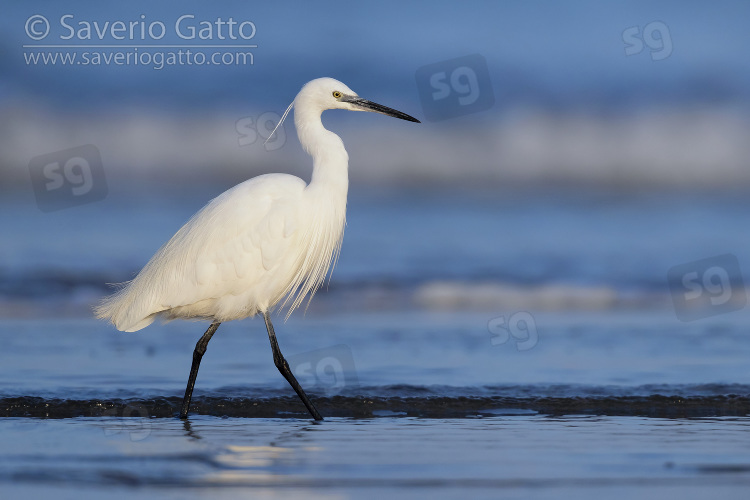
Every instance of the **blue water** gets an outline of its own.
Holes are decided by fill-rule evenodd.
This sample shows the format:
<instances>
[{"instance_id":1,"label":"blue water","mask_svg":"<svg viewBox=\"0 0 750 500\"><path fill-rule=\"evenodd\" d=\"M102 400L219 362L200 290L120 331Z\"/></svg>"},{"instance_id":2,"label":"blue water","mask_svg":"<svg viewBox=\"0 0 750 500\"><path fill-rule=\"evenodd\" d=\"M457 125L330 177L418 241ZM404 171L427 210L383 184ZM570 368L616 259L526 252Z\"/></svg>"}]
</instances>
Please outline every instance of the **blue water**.
<instances>
[{"instance_id":1,"label":"blue water","mask_svg":"<svg viewBox=\"0 0 750 500\"><path fill-rule=\"evenodd\" d=\"M668 269L687 262L729 253L740 261L740 278L750 278L747 265L750 234L743 227L750 213L750 203L742 193L650 192L642 194L594 193L579 190L511 191L392 190L356 188L350 193L344 246L328 290L334 294L340 289L363 287L374 292L382 288L415 293L421 286L436 282L476 284L497 283L517 288L548 285L585 289L609 288L623 300L629 299L646 308L669 302ZM129 280L149 258L195 211L229 185L209 185L204 189L190 188L164 192L143 188L113 194L101 202L45 214L40 212L29 197L9 197L0 216L0 224L16 237L6 239L0 249L0 272L4 277L0 290L7 299L48 297L70 302L69 292L104 292L103 283ZM347 300L365 300L367 293L347 293Z\"/></svg>"},{"instance_id":2,"label":"blue water","mask_svg":"<svg viewBox=\"0 0 750 500\"><path fill-rule=\"evenodd\" d=\"M467 192L355 189L350 195L348 222L341 256L331 278L307 308L283 323L283 315L275 316L282 344L290 355L345 344L351 351L360 385L377 387L393 384L475 387L504 385L565 384L640 386L650 384L749 384L750 348L744 329L750 310L744 300L750 232L744 231L750 207L743 197L703 193L623 195L574 192ZM29 199L15 198L0 213L0 224L13 236L0 247L0 304L9 341L1 394L60 396L72 390L174 392L183 384L186 359L205 325L179 322L159 325L137 334L119 334L109 325L93 320L90 307L110 290L106 284L129 280L167 238L222 186L209 186L203 191L115 194L98 203L44 214ZM255 373L251 384L284 386L272 367L262 324L258 319L224 324L211 348L229 371L202 371L199 390L247 384L250 371ZM729 301L722 308L690 309L679 300L686 290L666 278L669 269L728 254L734 256L740 267L725 270L728 281L705 286L728 286ZM36 348L83 357L80 346L116 353L125 364L139 369L124 371L106 356L90 354L86 363L69 363L70 381L60 377L56 363L34 362L31 377L16 377ZM681 321L681 310L698 314L696 321ZM90 382L72 382L88 375Z\"/></svg>"},{"instance_id":3,"label":"blue water","mask_svg":"<svg viewBox=\"0 0 750 500\"><path fill-rule=\"evenodd\" d=\"M252 4L230 1L194 6L146 2L95 5L84 2L5 4L0 24L0 497L4 498L233 498L242 497L319 498L745 498L750 484L750 455L746 446L750 409L750 311L745 284L750 282L748 121L747 3L684 6L682 2L588 3L518 2L463 4L420 2ZM330 281L305 311L273 316L281 349L326 420L313 423L274 366L262 321L252 319L222 324L202 361L189 421L176 419L195 343L206 323L156 323L140 333L124 334L92 318L91 307L118 282L129 280L185 221L211 198L248 177L277 170L309 178L309 163L288 122L269 149L258 139L265 131L246 124L279 117L302 84L319 76L337 77L363 96L421 118L419 125L362 113L326 112L323 123L342 136L351 158L348 221L341 257ZM242 66L91 66L27 64L25 22L43 14L54 23L49 42L60 42L59 18L66 13L78 21L160 20L170 25L181 15L254 21L257 27L255 64ZM92 203L44 213L34 197L41 181L31 168L40 157L67 162L66 150L87 145L88 161L102 156ZM456 119L428 120L446 110L419 76L425 67L448 72L457 57L486 78L475 89L482 109L464 108ZM63 191L40 193L47 205L82 200L55 198ZM451 100L464 91L453 84Z\"/></svg>"},{"instance_id":4,"label":"blue water","mask_svg":"<svg viewBox=\"0 0 750 500\"><path fill-rule=\"evenodd\" d=\"M468 490L475 499L495 496L613 498L672 496L699 498L709 491L737 497L750 485L750 456L745 448L750 377L749 308L738 304L731 311L707 310L703 319L679 321L666 274L671 267L725 254L735 255L741 268L733 280L746 280L748 203L740 196L716 196L706 193L589 194L578 192L465 192L355 189L351 194L345 245L329 286L320 291L306 312L274 319L282 350L327 420L313 425L274 367L263 325L258 319L223 324L209 346L197 382L193 413L187 425L174 417L185 384L193 347L206 325L186 322L158 323L141 332L126 335L91 317L90 306L108 291L103 283L128 279L189 215L222 186L180 193L123 192L91 205L42 214L30 198L17 197L0 209L0 224L15 237L2 241L0 402L4 443L0 459L0 484L10 496L38 496L58 490L85 495L129 495L135 487L141 496L217 497L272 492L288 497L453 497ZM519 313L533 324L519 322L504 338L496 320L509 327Z\"/></svg>"},{"instance_id":5,"label":"blue water","mask_svg":"<svg viewBox=\"0 0 750 500\"><path fill-rule=\"evenodd\" d=\"M236 498L240 496L294 498L452 498L467 496L474 498L662 498L666 495L682 498L742 498L749 485L746 443L738 437L748 433L748 419L709 418L678 422L668 420L634 418L505 416L481 419L429 420L385 418L361 421L332 419L321 425L272 419L250 422L240 419L195 418L187 426L178 420L143 421L108 419L75 419L51 421L6 419L2 424L5 436L0 469L4 492L11 496L74 495L88 497L97 494L120 498Z\"/></svg>"},{"instance_id":6,"label":"blue water","mask_svg":"<svg viewBox=\"0 0 750 500\"><path fill-rule=\"evenodd\" d=\"M283 109L303 81L328 74L347 82L356 78L386 92L398 104L411 101L416 95L403 93L418 67L478 52L487 58L500 108L516 102L539 103L560 109L592 105L628 109L635 103L670 103L747 95L748 69L742 58L749 38L743 24L749 9L744 2L723 1L721 10L698 4L686 11L680 2L632 2L626 6L588 1L569 6L547 1L532 4L480 2L469 12L461 4L379 2L344 11L328 1L325 6L297 2L280 7L232 0L216 5L193 5L184 8L135 0L125 5L92 6L79 0L60 5L9 4L0 23L8 56L0 62L7 71L1 96L42 94L56 105L75 108L114 108L123 103L184 108L226 106L256 100L262 88L265 102L274 102L274 109ZM182 65L154 71L149 65L54 67L26 66L19 45L38 43L92 44L97 42L118 45L141 43L187 44L201 41L178 38L173 24L183 14L193 15L193 24L219 19L254 22L258 32L248 43L256 44L254 65L201 67ZM90 40L70 35L59 19L68 13L67 24L80 29L80 23L131 22L164 22L167 34L161 39L116 40L107 32L101 42L94 31ZM660 20L669 30L655 35L671 39L673 48L662 61L650 56L661 49L657 40L628 56L623 31L638 26L641 41L646 24ZM26 20L33 15L43 15L50 21L50 35L40 43L30 39L24 30ZM239 44L243 40L220 40L215 35L204 44ZM48 85L49 74L55 75L55 86Z\"/></svg>"},{"instance_id":7,"label":"blue water","mask_svg":"<svg viewBox=\"0 0 750 500\"><path fill-rule=\"evenodd\" d=\"M361 114L330 112L323 119L345 140L352 159L352 176L363 185L419 185L508 187L508 183L612 187L616 189L748 186L746 138L750 132L750 71L744 57L749 40L745 27L749 5L740 1L723 1L721 9L699 4L685 10L681 2L631 2L627 5L594 2L560 5L556 2L480 2L472 9L446 2L372 3L349 9L295 2L285 6L251 5L237 0L208 5L176 6L151 2L91 6L88 2L6 4L0 23L0 128L0 187L4 193L26 188L31 158L90 143L99 149L108 178L151 184L155 179L197 185L219 179L235 181L258 173L307 166L288 121L284 138L271 149L262 146L263 127L237 127L270 116L277 120L305 82L324 75L339 79L360 95L411 114L424 122L419 126ZM157 70L147 65L98 65L32 64L24 57L43 50L22 46L37 43L84 45L98 43L114 45L103 53L132 53L131 43L189 44L174 34L173 23L183 14L195 15L195 22L230 18L254 22L257 29L254 65L177 65ZM464 110L459 117L432 122L427 117L443 112L443 102L433 100L435 88L417 80L422 68L433 67L439 77L451 60L464 59L473 72L489 75L487 81L473 89L488 106ZM59 20L65 14L72 25L140 21L166 23L168 34L163 40L67 39ZM51 24L50 36L36 43L24 31L31 16L45 16ZM49 51L81 54L98 49L74 48ZM644 41L647 26L662 26ZM449 101L463 93L458 86ZM214 37L207 45L223 44Z\"/></svg>"}]
</instances>

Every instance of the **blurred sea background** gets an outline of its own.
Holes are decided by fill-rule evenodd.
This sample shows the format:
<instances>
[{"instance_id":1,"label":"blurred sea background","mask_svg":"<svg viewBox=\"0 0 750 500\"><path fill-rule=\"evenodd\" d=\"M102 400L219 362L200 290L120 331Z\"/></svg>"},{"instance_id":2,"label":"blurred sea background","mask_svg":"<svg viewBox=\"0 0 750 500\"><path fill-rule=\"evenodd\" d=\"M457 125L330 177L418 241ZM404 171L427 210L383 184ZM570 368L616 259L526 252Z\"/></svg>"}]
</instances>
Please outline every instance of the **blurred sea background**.
<instances>
[{"instance_id":1,"label":"blurred sea background","mask_svg":"<svg viewBox=\"0 0 750 500\"><path fill-rule=\"evenodd\" d=\"M709 492L737 498L750 486L750 456L747 445L750 380L750 344L745 283L750 282L750 63L750 6L744 2L324 2L104 3L3 2L0 24L0 413L4 445L0 457L0 492L33 498L55 491L87 496L201 497L260 496L342 498L487 497L702 498ZM309 180L311 162L299 145L291 118L267 143L263 143L304 82L324 75L339 79L364 97L420 118L419 125L370 114L327 111L323 123L342 137L350 156L350 193L344 246L331 279L305 310L276 322L280 345L327 420L311 424L273 365L262 323L256 319L223 324L207 350L196 387L196 408L187 424L173 418L187 377L192 350L206 324L175 322L127 335L91 318L91 306L110 290L106 284L129 280L182 224L207 201L244 179L268 172L287 172ZM74 167L54 190L36 167L70 158L65 151L87 145L102 157L88 196L70 194L82 178ZM190 45L258 45L252 48L194 48L194 52L252 53L252 64L156 64L153 54L176 52ZM81 63L85 53L149 55L150 64L45 64L38 54L74 53ZM109 32L81 40L79 29L94 23L135 22L136 40L118 40ZM218 38L216 19L253 22L256 34L248 41ZM179 38L174 23L185 15L182 34L213 24L211 40ZM152 40L147 28L160 21L167 29L163 38ZM694 291L709 301L692 307L687 299ZM46 44L108 47L27 47Z\"/></svg>"}]
</instances>

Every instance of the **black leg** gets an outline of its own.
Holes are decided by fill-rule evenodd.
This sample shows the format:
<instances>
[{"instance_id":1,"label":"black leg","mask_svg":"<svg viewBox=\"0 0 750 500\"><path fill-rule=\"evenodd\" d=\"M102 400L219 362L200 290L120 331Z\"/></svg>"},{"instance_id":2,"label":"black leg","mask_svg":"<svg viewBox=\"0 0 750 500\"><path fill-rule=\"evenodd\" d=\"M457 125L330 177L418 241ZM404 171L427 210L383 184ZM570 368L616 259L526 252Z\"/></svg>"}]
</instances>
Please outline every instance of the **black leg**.
<instances>
[{"instance_id":1,"label":"black leg","mask_svg":"<svg viewBox=\"0 0 750 500\"><path fill-rule=\"evenodd\" d=\"M201 360L206 350L207 346L213 335L220 325L220 322L213 322L197 343L193 355L193 359L191 369L187 386L180 413L180 418L185 419L187 418L188 413L193 391L197 376Z\"/></svg>"},{"instance_id":2,"label":"black leg","mask_svg":"<svg viewBox=\"0 0 750 500\"><path fill-rule=\"evenodd\" d=\"M293 388L304 404L311 415L316 420L324 420L303 390L293 374L287 362L281 353L268 312L264 312L263 314L269 337L273 354L274 364L280 372Z\"/></svg>"}]
</instances>

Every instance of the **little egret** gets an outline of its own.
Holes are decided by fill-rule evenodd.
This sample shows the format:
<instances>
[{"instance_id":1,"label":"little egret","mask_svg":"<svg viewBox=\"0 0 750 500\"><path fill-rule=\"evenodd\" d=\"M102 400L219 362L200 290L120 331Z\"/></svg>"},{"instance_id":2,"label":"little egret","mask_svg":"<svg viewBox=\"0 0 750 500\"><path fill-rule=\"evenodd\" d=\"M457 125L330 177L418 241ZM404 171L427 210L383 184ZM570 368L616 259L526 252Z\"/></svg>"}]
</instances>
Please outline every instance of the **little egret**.
<instances>
[{"instance_id":1,"label":"little egret","mask_svg":"<svg viewBox=\"0 0 750 500\"><path fill-rule=\"evenodd\" d=\"M344 231L348 184L348 155L339 136L324 128L320 116L327 108L375 112L418 123L412 116L361 98L344 84L332 78L319 78L305 84L281 119L279 126L293 107L296 130L302 147L313 158L313 171L310 183L289 174L266 174L248 180L219 195L193 216L150 260L133 280L122 284L117 292L105 298L95 310L96 317L111 321L118 330L132 332L145 328L157 318L211 320L211 324L195 346L190 374L180 413L181 419L187 417L200 362L213 335L222 322L262 315L269 337L275 365L300 398L314 419L323 419L295 378L279 347L269 313L278 305L288 308L287 316L322 284L338 254Z\"/></svg>"}]
</instances>

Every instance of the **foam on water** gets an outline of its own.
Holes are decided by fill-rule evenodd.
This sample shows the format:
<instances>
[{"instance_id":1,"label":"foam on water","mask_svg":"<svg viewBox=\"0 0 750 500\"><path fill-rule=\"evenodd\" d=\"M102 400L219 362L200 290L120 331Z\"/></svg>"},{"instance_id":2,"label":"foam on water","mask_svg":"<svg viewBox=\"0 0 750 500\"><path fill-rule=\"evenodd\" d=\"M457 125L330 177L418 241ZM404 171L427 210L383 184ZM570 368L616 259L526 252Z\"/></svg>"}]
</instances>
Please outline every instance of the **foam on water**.
<instances>
[{"instance_id":1,"label":"foam on water","mask_svg":"<svg viewBox=\"0 0 750 500\"><path fill-rule=\"evenodd\" d=\"M460 125L441 123L423 125L407 132L391 123L366 121L353 126L352 119L362 117L326 116L326 126L343 135L350 157L353 184L408 186L417 184L485 186L565 184L571 186L594 186L633 190L650 186L670 189L749 186L750 172L746 167L750 146L745 139L750 133L750 125L742 104L649 109L640 113L620 113L605 116L577 111L553 112L546 110L519 108L501 116ZM65 110L48 110L26 103L11 106L3 112L14 124L0 138L0 165L6 166L0 175L5 189L28 181L27 163L39 153L70 148L70 134L82 137L102 151L111 182L179 179L182 185L196 185L220 179L236 182L269 171L282 171L309 178L310 161L301 151L291 125L283 132L282 147L268 151L260 140L245 145L236 127L240 116L193 111L176 114L145 109L110 110L77 115Z\"/></svg>"}]
</instances>

